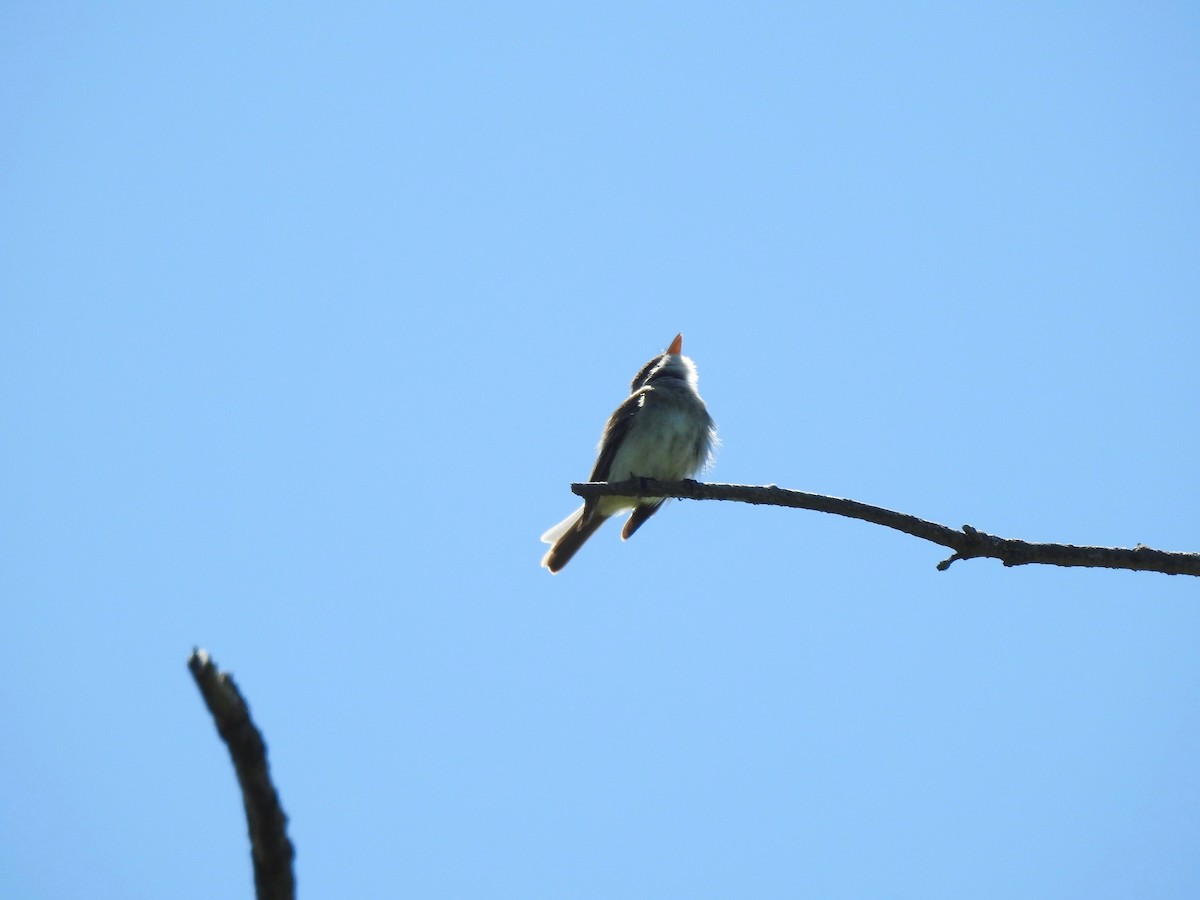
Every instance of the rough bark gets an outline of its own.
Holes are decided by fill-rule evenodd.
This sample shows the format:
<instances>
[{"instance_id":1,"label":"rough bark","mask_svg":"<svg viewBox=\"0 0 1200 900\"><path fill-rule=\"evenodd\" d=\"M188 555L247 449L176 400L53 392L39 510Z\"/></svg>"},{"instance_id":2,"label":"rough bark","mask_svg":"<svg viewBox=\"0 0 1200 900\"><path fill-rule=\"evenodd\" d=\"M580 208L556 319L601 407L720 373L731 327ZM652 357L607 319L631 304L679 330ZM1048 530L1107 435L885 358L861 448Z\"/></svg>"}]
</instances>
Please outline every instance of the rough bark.
<instances>
[{"instance_id":1,"label":"rough bark","mask_svg":"<svg viewBox=\"0 0 1200 900\"><path fill-rule=\"evenodd\" d=\"M294 848L287 834L287 820L269 773L266 747L261 734L251 719L248 707L230 675L219 670L205 651L195 648L188 661L188 665L222 739L228 747L242 793L251 846L257 900L294 900L295 890L293 867Z\"/></svg>"}]
</instances>

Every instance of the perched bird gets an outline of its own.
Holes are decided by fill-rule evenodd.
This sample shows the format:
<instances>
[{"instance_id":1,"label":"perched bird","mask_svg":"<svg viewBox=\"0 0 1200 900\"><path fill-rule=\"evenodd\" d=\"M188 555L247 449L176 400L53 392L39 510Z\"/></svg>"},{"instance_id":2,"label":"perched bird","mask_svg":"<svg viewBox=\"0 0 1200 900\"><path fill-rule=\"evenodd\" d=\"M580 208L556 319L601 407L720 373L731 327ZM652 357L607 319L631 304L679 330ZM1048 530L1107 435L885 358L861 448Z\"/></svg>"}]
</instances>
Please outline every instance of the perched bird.
<instances>
[{"instance_id":1,"label":"perched bird","mask_svg":"<svg viewBox=\"0 0 1200 900\"><path fill-rule=\"evenodd\" d=\"M611 414L603 433L589 481L615 483L638 477L667 481L690 478L708 464L716 438L716 428L697 389L697 374L692 359L681 355L682 334L678 334L665 352L643 366L631 383L631 395ZM541 540L552 545L541 563L554 574L563 568L589 537L610 517L626 509L633 509L620 534L625 541L665 502L661 499L608 496L592 499L544 534Z\"/></svg>"}]
</instances>

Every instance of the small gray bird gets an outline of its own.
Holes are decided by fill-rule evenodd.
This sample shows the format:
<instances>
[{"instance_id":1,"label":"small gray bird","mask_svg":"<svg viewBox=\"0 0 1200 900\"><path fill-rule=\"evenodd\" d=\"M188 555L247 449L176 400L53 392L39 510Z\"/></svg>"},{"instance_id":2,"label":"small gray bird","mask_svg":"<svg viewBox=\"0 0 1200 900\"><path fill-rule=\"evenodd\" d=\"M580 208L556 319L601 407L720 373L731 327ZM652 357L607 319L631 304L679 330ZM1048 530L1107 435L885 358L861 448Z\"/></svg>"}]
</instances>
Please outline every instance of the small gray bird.
<instances>
[{"instance_id":1,"label":"small gray bird","mask_svg":"<svg viewBox=\"0 0 1200 900\"><path fill-rule=\"evenodd\" d=\"M708 464L716 438L716 428L697 389L697 372L691 359L681 355L682 337L679 333L665 352L643 366L631 383L631 395L613 413L606 424L589 481L596 482L619 482L641 477L667 481L689 478ZM589 537L610 517L628 508L633 510L621 533L622 540L628 539L662 504L664 500L612 496L586 500L582 507L542 535L541 541L552 544L541 563L554 574L563 568Z\"/></svg>"}]
</instances>

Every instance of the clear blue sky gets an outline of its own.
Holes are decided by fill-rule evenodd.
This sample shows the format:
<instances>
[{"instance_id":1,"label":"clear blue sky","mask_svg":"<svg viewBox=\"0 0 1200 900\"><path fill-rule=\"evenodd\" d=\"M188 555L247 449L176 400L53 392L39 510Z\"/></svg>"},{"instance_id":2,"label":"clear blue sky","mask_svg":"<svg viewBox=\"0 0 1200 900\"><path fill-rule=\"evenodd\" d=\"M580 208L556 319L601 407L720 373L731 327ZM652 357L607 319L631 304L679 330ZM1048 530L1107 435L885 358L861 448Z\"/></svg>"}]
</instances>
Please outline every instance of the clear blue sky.
<instances>
[{"instance_id":1,"label":"clear blue sky","mask_svg":"<svg viewBox=\"0 0 1200 900\"><path fill-rule=\"evenodd\" d=\"M1200 335L1200 13L1189 3L801 4L17 4L0 11L0 634L0 881L11 898L250 897L250 859L233 771L184 666L195 644L236 675L269 742L306 897L633 897L1192 898L1200 895L1200 580L1145 574L961 564L938 574L939 548L862 523L799 511L676 501L624 545L611 524L556 578L539 569L540 533L575 506L567 484L587 477L602 424L640 365L682 331L724 442L710 479L826 492L1024 539L1200 551L1197 340Z\"/></svg>"}]
</instances>

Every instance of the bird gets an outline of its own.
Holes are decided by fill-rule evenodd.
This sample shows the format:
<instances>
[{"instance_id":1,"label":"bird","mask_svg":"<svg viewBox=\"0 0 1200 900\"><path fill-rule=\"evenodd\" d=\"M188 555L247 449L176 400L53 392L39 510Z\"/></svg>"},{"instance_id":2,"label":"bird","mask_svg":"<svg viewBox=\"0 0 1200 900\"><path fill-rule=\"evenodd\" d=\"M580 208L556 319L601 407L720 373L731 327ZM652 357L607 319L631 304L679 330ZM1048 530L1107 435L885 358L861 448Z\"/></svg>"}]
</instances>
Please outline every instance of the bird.
<instances>
[{"instance_id":1,"label":"bird","mask_svg":"<svg viewBox=\"0 0 1200 900\"><path fill-rule=\"evenodd\" d=\"M630 396L612 413L605 426L589 481L614 483L641 477L672 482L691 477L709 465L717 438L716 427L697 388L697 373L692 359L682 355L682 336L680 332L665 351L647 362L632 380ZM633 510L622 528L621 540L629 539L662 505L665 500L617 496L588 498L581 507L543 534L541 540L552 545L540 565L557 574L607 519L627 509Z\"/></svg>"}]
</instances>

